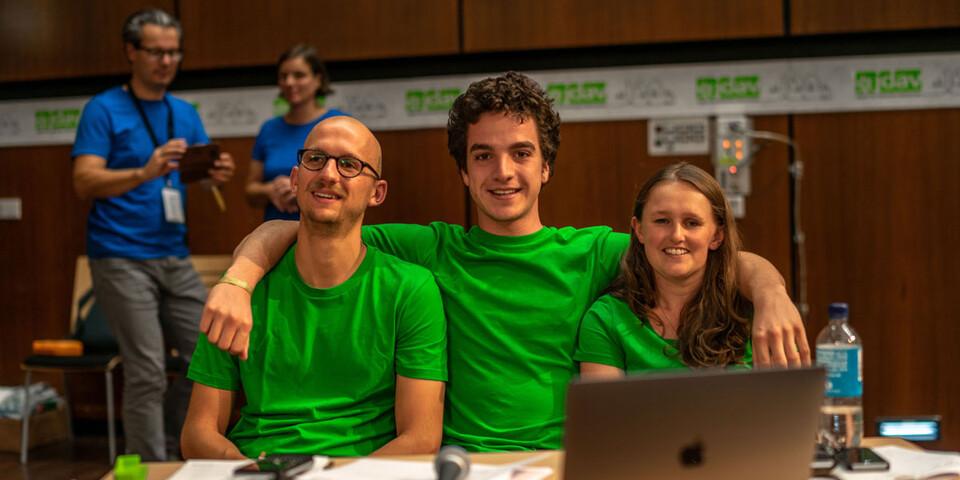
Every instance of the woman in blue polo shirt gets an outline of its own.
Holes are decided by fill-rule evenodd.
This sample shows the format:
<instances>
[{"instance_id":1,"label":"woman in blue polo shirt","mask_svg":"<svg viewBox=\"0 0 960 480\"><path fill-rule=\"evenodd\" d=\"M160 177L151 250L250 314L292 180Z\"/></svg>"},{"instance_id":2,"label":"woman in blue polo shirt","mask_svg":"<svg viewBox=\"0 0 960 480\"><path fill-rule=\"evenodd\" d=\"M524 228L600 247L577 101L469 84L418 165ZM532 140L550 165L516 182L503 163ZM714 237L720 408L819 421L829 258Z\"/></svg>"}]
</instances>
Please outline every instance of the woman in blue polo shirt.
<instances>
[{"instance_id":1,"label":"woman in blue polo shirt","mask_svg":"<svg viewBox=\"0 0 960 480\"><path fill-rule=\"evenodd\" d=\"M747 366L752 364L750 305L738 292L736 281L736 262L740 241L733 216L719 184L709 173L687 163L678 163L662 169L643 186L637 197L631 222L630 244L622 262L620 275L584 316L581 324L575 360L581 362L581 374L585 377L622 376L625 372L719 366Z\"/></svg>"},{"instance_id":2,"label":"woman in blue polo shirt","mask_svg":"<svg viewBox=\"0 0 960 480\"><path fill-rule=\"evenodd\" d=\"M264 220L279 219L298 220L299 212L290 186L289 173L297 163L296 154L315 125L326 118L347 114L336 109L323 107L318 98L331 94L329 76L323 63L313 46L299 44L284 52L278 60L278 84L281 96L289 105L289 111L282 116L274 117L263 124L255 141L245 191L249 203L256 207L265 207Z\"/></svg>"}]
</instances>

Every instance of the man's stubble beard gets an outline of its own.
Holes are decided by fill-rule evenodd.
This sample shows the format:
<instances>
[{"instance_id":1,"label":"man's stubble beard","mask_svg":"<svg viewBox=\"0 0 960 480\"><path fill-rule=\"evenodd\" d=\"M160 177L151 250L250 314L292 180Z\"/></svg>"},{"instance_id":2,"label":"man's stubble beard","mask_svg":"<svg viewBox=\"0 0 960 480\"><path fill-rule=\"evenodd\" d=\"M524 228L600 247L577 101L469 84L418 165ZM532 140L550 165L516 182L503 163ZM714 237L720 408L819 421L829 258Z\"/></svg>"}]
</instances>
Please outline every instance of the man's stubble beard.
<instances>
[{"instance_id":1,"label":"man's stubble beard","mask_svg":"<svg viewBox=\"0 0 960 480\"><path fill-rule=\"evenodd\" d=\"M301 221L306 227L308 231L324 236L334 236L349 231L362 221L366 209L363 209L358 211L342 210L342 214L336 218L332 219L316 219L312 217L310 212L306 211L301 208Z\"/></svg>"}]
</instances>

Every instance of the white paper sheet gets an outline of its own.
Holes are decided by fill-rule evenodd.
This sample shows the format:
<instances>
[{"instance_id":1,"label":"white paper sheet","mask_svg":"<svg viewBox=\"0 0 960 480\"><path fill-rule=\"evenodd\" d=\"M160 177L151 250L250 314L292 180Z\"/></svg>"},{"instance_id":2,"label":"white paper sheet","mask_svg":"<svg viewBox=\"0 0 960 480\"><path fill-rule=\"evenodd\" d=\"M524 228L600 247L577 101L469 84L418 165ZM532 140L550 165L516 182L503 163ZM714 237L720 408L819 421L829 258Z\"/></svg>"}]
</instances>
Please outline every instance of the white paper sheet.
<instances>
[{"instance_id":1,"label":"white paper sheet","mask_svg":"<svg viewBox=\"0 0 960 480\"><path fill-rule=\"evenodd\" d=\"M371 459L361 459L342 467L320 471L311 471L298 478L302 480L436 480L433 462L402 461ZM546 467L534 467L504 468L506 466L473 464L468 480L540 480L549 476L552 470Z\"/></svg>"},{"instance_id":2,"label":"white paper sheet","mask_svg":"<svg viewBox=\"0 0 960 480\"><path fill-rule=\"evenodd\" d=\"M245 464L250 463L250 460L189 460L168 480L232 480L234 470L238 467ZM314 463L311 469L303 475L310 474L315 471L322 471L329 463L329 458L325 456L313 456Z\"/></svg>"}]
</instances>

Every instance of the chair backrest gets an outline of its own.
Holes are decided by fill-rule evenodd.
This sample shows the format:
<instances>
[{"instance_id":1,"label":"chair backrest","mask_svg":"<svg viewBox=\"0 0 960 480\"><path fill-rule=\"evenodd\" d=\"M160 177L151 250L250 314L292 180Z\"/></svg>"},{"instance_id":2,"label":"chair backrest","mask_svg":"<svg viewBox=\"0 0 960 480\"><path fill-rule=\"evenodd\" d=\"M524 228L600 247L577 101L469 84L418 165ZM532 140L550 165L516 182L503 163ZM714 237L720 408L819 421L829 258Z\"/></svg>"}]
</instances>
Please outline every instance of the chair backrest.
<instances>
[{"instance_id":1,"label":"chair backrest","mask_svg":"<svg viewBox=\"0 0 960 480\"><path fill-rule=\"evenodd\" d=\"M232 262L232 255L193 255L191 258L194 268L198 273L204 285L209 289L216 283Z\"/></svg>"},{"instance_id":2,"label":"chair backrest","mask_svg":"<svg viewBox=\"0 0 960 480\"><path fill-rule=\"evenodd\" d=\"M82 342L84 346L84 351L88 353L116 353L119 349L118 345L106 318L97 304L92 289L80 300L77 308L80 313L75 321L76 327L73 338Z\"/></svg>"},{"instance_id":3,"label":"chair backrest","mask_svg":"<svg viewBox=\"0 0 960 480\"><path fill-rule=\"evenodd\" d=\"M81 311L80 305L82 298L92 290L92 281L89 264L87 256L77 256L73 287L74 285L71 305L70 326L69 332L72 335L76 332L78 319L87 317L89 309L93 307L93 302L87 302L85 306L86 311Z\"/></svg>"},{"instance_id":4,"label":"chair backrest","mask_svg":"<svg viewBox=\"0 0 960 480\"><path fill-rule=\"evenodd\" d=\"M70 332L71 336L84 342L86 347L93 350L116 351L116 343L105 318L97 306L92 287L92 281L88 258L80 255L77 259L74 280L74 287L70 320ZM195 255L190 258L203 283L208 289L213 286L232 261L232 257L228 255Z\"/></svg>"}]
</instances>

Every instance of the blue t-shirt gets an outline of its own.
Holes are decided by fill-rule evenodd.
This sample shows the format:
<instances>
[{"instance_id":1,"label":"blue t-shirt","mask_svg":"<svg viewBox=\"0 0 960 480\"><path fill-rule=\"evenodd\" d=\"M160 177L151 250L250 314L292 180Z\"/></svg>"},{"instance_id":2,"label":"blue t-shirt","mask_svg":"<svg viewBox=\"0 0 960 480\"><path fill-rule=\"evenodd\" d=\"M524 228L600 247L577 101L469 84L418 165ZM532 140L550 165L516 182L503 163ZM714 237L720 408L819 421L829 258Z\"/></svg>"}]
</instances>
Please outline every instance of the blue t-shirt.
<instances>
[{"instance_id":1,"label":"blue t-shirt","mask_svg":"<svg viewBox=\"0 0 960 480\"><path fill-rule=\"evenodd\" d=\"M87 253L92 258L114 257L140 259L188 256L185 224L170 223L165 220L161 191L168 180L172 186L179 189L185 205L186 191L179 178L179 172L175 171L167 176L147 181L119 196L95 199L87 221ZM131 96L124 88L118 86L96 95L84 108L77 130L72 157L88 154L106 158L106 167L112 169L138 168L146 165L155 147ZM188 145L209 143L208 138L196 109L185 101L166 94L163 100L152 101L140 100L147 118L161 145L172 138L184 138ZM168 112L173 109L173 132L168 132Z\"/></svg>"},{"instance_id":2,"label":"blue t-shirt","mask_svg":"<svg viewBox=\"0 0 960 480\"><path fill-rule=\"evenodd\" d=\"M252 159L263 163L263 182L268 182L279 176L289 176L291 169L297 164L296 153L303 145L310 131L322 120L336 116L348 116L344 112L331 108L317 119L302 125L289 124L280 116L272 118L263 124L256 138L252 153ZM264 221L276 219L299 220L299 212L289 213L280 212L272 203L267 203L264 214Z\"/></svg>"}]
</instances>

